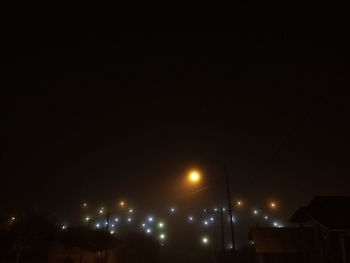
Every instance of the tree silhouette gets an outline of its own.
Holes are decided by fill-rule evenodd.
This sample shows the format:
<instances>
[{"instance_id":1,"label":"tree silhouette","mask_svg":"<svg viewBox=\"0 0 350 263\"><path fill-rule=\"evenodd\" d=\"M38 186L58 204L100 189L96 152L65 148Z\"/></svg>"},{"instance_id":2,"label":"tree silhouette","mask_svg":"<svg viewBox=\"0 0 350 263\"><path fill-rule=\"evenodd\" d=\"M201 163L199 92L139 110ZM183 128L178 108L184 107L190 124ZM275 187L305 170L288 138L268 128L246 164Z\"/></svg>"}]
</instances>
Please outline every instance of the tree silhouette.
<instances>
[{"instance_id":1,"label":"tree silhouette","mask_svg":"<svg viewBox=\"0 0 350 263\"><path fill-rule=\"evenodd\" d=\"M22 262L42 262L46 261L47 257L48 247L54 242L57 232L58 228L54 220L37 213L29 213L20 219L15 221L11 226L8 233L8 240L10 244L10 254L14 257L13 261L17 263Z\"/></svg>"}]
</instances>

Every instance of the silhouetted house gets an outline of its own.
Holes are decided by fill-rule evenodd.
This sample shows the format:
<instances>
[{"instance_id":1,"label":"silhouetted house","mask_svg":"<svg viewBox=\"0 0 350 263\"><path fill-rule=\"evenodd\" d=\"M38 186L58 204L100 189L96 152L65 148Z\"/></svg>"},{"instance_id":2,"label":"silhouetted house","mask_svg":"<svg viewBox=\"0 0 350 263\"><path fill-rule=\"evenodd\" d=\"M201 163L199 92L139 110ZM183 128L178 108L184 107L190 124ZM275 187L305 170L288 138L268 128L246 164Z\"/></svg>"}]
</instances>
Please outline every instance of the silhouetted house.
<instances>
[{"instance_id":1,"label":"silhouetted house","mask_svg":"<svg viewBox=\"0 0 350 263\"><path fill-rule=\"evenodd\" d=\"M249 237L254 251L255 262L260 263L297 263L301 262L320 263L322 262L319 246L317 235L314 228L282 227L284 228L268 227L254 227L250 229Z\"/></svg>"},{"instance_id":2,"label":"silhouetted house","mask_svg":"<svg viewBox=\"0 0 350 263\"><path fill-rule=\"evenodd\" d=\"M350 196L316 196L308 206L300 207L291 218L290 222L299 224L301 228L313 226L316 231L321 247L321 252L325 262L340 263L350 262Z\"/></svg>"},{"instance_id":3,"label":"silhouetted house","mask_svg":"<svg viewBox=\"0 0 350 263\"><path fill-rule=\"evenodd\" d=\"M48 254L48 263L114 263L118 262L117 259L118 247L120 242L114 237L107 232L103 231L94 231L76 228L74 229L70 229L64 232L59 236L57 241L54 246L51 247Z\"/></svg>"}]
</instances>

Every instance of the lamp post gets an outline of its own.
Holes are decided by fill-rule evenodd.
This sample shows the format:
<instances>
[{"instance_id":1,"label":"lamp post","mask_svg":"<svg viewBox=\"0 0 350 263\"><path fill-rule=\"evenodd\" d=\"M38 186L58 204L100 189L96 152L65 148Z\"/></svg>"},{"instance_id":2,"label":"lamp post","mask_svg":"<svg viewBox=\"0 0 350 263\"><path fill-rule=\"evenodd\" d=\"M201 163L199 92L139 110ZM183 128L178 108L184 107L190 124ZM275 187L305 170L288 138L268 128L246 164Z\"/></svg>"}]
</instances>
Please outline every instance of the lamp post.
<instances>
[{"instance_id":1,"label":"lamp post","mask_svg":"<svg viewBox=\"0 0 350 263\"><path fill-rule=\"evenodd\" d=\"M230 231L231 233L232 249L234 253L236 250L235 241L234 230L232 212L232 208L231 197L229 180L228 171L226 165L224 164L225 177L226 189L227 197L228 207L230 222Z\"/></svg>"},{"instance_id":2,"label":"lamp post","mask_svg":"<svg viewBox=\"0 0 350 263\"><path fill-rule=\"evenodd\" d=\"M230 190L229 177L227 168L225 164L224 165L224 170L225 184L227 200L228 209L230 222L230 232L232 244L232 252L236 252L235 240L234 231L233 221L232 210L231 194ZM192 184L198 184L201 180L201 174L200 172L196 170L192 170L188 175L188 181Z\"/></svg>"},{"instance_id":3,"label":"lamp post","mask_svg":"<svg viewBox=\"0 0 350 263\"><path fill-rule=\"evenodd\" d=\"M207 212L213 214L217 215L215 214L220 214L220 224L221 240L221 244L223 251L225 250L225 246L224 231L224 208L223 210L222 206L220 210L215 210L217 209L210 211Z\"/></svg>"}]
</instances>

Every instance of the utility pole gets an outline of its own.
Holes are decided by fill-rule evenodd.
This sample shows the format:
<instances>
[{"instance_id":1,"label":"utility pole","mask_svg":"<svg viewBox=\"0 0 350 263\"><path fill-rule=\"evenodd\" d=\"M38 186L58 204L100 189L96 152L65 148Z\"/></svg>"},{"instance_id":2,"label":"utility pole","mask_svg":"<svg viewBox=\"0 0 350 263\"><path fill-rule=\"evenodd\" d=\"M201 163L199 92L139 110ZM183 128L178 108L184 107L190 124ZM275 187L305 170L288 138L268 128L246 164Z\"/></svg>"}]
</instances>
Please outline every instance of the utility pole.
<instances>
[{"instance_id":1,"label":"utility pole","mask_svg":"<svg viewBox=\"0 0 350 263\"><path fill-rule=\"evenodd\" d=\"M224 221L223 212L223 208L219 209L221 210L214 210L207 212L210 214L220 214L220 231L221 237L220 235L221 240L221 244L223 252L225 250L225 246L224 229Z\"/></svg>"},{"instance_id":2,"label":"utility pole","mask_svg":"<svg viewBox=\"0 0 350 263\"><path fill-rule=\"evenodd\" d=\"M109 224L110 218L110 214L108 211L106 214L106 230L108 233L109 229Z\"/></svg>"},{"instance_id":3,"label":"utility pole","mask_svg":"<svg viewBox=\"0 0 350 263\"><path fill-rule=\"evenodd\" d=\"M221 238L223 253L225 250L225 245L224 230L224 212L223 214L224 210L222 206L221 208L220 214L221 222Z\"/></svg>"},{"instance_id":4,"label":"utility pole","mask_svg":"<svg viewBox=\"0 0 350 263\"><path fill-rule=\"evenodd\" d=\"M224 163L225 178L226 188L228 207L230 223L230 229L232 245L232 249L234 253L236 252L235 239L234 232L233 219L232 212L232 208L231 197L229 180L228 171L226 166Z\"/></svg>"}]
</instances>

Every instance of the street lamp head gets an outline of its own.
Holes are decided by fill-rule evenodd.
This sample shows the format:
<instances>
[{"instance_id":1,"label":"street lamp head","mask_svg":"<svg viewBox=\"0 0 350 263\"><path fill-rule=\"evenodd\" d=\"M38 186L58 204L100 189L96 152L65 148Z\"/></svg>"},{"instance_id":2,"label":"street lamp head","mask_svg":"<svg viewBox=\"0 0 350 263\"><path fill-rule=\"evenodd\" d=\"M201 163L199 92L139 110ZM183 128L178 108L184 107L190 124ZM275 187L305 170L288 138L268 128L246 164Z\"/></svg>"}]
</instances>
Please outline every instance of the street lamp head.
<instances>
[{"instance_id":1,"label":"street lamp head","mask_svg":"<svg viewBox=\"0 0 350 263\"><path fill-rule=\"evenodd\" d=\"M191 170L188 176L189 183L190 182L194 184L198 183L201 179L201 175L199 171L197 170Z\"/></svg>"},{"instance_id":2,"label":"street lamp head","mask_svg":"<svg viewBox=\"0 0 350 263\"><path fill-rule=\"evenodd\" d=\"M275 209L277 206L276 202L270 202L269 206L271 207L269 208Z\"/></svg>"},{"instance_id":3,"label":"street lamp head","mask_svg":"<svg viewBox=\"0 0 350 263\"><path fill-rule=\"evenodd\" d=\"M208 237L202 237L202 244L206 245L210 242L209 241Z\"/></svg>"}]
</instances>

